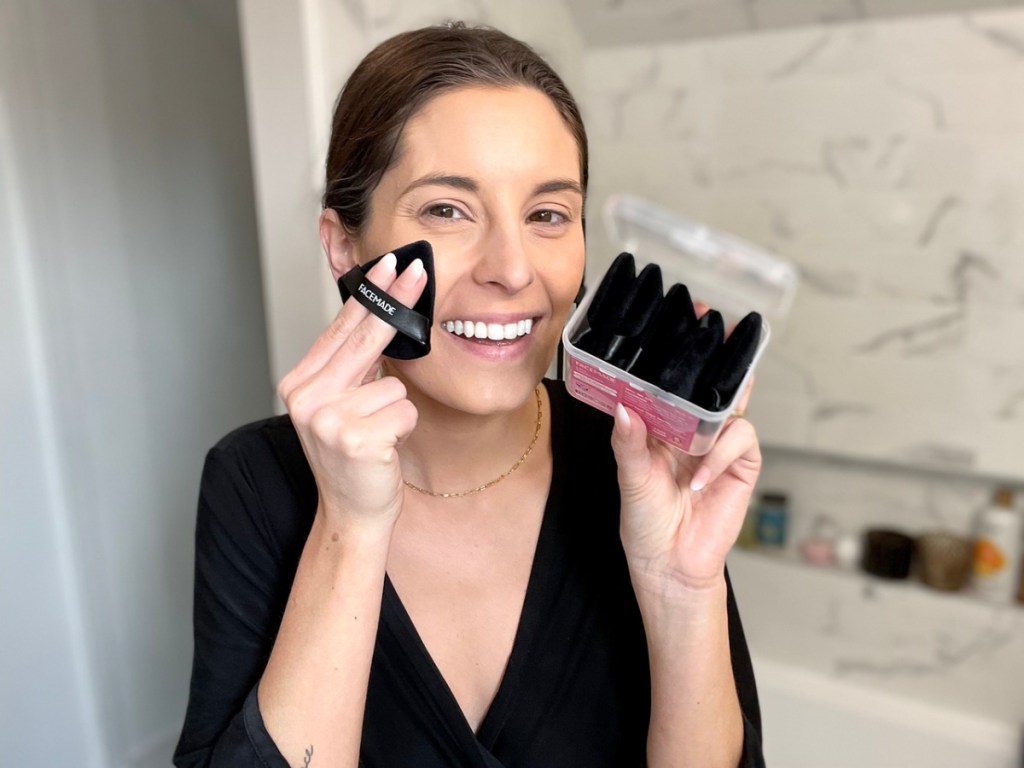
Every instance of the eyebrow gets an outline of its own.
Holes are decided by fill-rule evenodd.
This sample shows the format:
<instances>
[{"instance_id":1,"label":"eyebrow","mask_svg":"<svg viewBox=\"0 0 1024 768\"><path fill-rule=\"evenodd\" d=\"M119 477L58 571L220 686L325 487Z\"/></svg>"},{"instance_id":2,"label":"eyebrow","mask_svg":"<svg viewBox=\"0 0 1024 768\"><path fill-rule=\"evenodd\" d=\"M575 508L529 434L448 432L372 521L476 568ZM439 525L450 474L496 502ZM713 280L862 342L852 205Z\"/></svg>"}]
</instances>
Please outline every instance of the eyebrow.
<instances>
[{"instance_id":1,"label":"eyebrow","mask_svg":"<svg viewBox=\"0 0 1024 768\"><path fill-rule=\"evenodd\" d=\"M410 192L420 187L435 185L451 187L475 193L479 192L479 187L478 183L469 177L450 174L431 174L415 180L405 188L401 196L403 197Z\"/></svg>"},{"instance_id":2,"label":"eyebrow","mask_svg":"<svg viewBox=\"0 0 1024 768\"><path fill-rule=\"evenodd\" d=\"M416 189L425 186L436 185L452 187L474 193L478 193L480 188L478 183L470 177L452 174L431 174L415 180L401 193L402 197ZM574 192L583 198L582 188L577 181L570 179L553 179L537 185L533 190L534 195L556 192L568 191Z\"/></svg>"},{"instance_id":3,"label":"eyebrow","mask_svg":"<svg viewBox=\"0 0 1024 768\"><path fill-rule=\"evenodd\" d=\"M554 192L569 191L574 192L583 198L583 192L579 183L571 179L555 179L539 184L534 191L535 195Z\"/></svg>"}]
</instances>

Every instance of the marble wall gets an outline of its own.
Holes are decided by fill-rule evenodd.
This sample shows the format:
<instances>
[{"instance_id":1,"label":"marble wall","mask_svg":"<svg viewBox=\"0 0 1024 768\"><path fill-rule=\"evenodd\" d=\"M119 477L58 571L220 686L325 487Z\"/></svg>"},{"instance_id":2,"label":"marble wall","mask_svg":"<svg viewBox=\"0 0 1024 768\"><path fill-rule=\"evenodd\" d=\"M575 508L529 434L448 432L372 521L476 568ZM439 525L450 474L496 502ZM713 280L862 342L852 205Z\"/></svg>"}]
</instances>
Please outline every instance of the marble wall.
<instances>
[{"instance_id":1,"label":"marble wall","mask_svg":"<svg viewBox=\"0 0 1024 768\"><path fill-rule=\"evenodd\" d=\"M730 555L729 564L759 682L764 711L766 756L774 763L799 768L825 765L1018 767L1020 763L1020 728L1024 720L1024 689L1020 684L1020 670L1024 664L1024 611L919 589L910 584L890 583L850 573L788 563L739 550ZM927 745L944 744L949 754L924 758L925 751L899 759L876 739L887 738L899 745L912 733L922 734ZM786 700L797 696L804 704L799 722L792 722ZM778 670L786 670L787 687L781 689ZM886 722L898 732L885 734L879 723ZM859 761L847 755L882 753ZM926 711L908 715L906 709Z\"/></svg>"},{"instance_id":2,"label":"marble wall","mask_svg":"<svg viewBox=\"0 0 1024 768\"><path fill-rule=\"evenodd\" d=\"M999 479L1024 483L1024 162L1024 9L825 26L672 44L590 49L586 55L587 90L581 95L593 145L589 254L592 280L617 251L600 225L599 208L610 193L631 192L768 248L799 265L801 286L789 316L773 322L773 337L760 368L750 413L765 443L766 464L759 488L789 493L792 542L804 537L818 517L829 517L846 533L886 524L914 533L941 527L967 534ZM1016 672L1024 662L1024 611L903 585L736 552L731 565L754 655L1009 724L1024 723L1024 705Z\"/></svg>"},{"instance_id":3,"label":"marble wall","mask_svg":"<svg viewBox=\"0 0 1024 768\"><path fill-rule=\"evenodd\" d=\"M772 249L798 264L803 282L791 314L778 324L761 369L753 410L766 444L984 476L1024 478L1024 346L1016 336L1024 317L1024 163L1024 10L1003 11L816 27L697 42L589 50L584 101L594 147L592 218L607 193L627 190ZM593 269L614 254L596 225L591 228Z\"/></svg>"}]
</instances>

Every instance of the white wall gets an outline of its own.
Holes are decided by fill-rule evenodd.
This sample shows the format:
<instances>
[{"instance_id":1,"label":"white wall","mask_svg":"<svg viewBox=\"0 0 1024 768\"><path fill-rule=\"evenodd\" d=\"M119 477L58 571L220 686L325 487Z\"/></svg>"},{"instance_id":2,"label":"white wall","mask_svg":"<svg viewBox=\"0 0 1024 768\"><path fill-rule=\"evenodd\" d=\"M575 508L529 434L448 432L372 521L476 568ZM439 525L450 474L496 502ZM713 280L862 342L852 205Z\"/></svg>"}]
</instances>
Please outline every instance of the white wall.
<instances>
[{"instance_id":1,"label":"white wall","mask_svg":"<svg viewBox=\"0 0 1024 768\"><path fill-rule=\"evenodd\" d=\"M166 766L183 717L191 657L192 534L199 472L204 452L225 430L270 411L271 403L238 35L233 3L105 0L10 0L0 7L0 271L3 360L2 522L3 705L0 742L25 765Z\"/></svg>"}]
</instances>

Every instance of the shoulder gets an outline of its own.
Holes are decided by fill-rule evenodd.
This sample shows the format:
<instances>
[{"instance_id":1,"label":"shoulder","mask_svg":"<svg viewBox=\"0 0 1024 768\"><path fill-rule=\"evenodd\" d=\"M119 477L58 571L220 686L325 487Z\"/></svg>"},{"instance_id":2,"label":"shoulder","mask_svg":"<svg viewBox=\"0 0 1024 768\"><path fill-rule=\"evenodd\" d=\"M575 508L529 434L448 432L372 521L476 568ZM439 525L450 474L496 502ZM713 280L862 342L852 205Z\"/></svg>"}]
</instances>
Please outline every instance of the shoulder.
<instances>
[{"instance_id":1,"label":"shoulder","mask_svg":"<svg viewBox=\"0 0 1024 768\"><path fill-rule=\"evenodd\" d=\"M210 450L210 454L229 461L244 462L269 458L282 452L289 453L295 449L301 450L297 434L288 415L282 415L255 421L232 430L218 441Z\"/></svg>"},{"instance_id":2,"label":"shoulder","mask_svg":"<svg viewBox=\"0 0 1024 768\"><path fill-rule=\"evenodd\" d=\"M207 456L207 468L213 465L234 474L255 486L284 482L299 490L307 490L313 478L296 431L289 416L283 415L252 422L236 429L221 438L210 450Z\"/></svg>"},{"instance_id":3,"label":"shoulder","mask_svg":"<svg viewBox=\"0 0 1024 768\"><path fill-rule=\"evenodd\" d=\"M201 481L197 527L197 537L231 538L238 541L261 542L261 547L287 560L293 559L294 551L301 548L315 513L317 498L315 481L289 416L278 416L254 422L235 429L217 442L207 453Z\"/></svg>"}]
</instances>

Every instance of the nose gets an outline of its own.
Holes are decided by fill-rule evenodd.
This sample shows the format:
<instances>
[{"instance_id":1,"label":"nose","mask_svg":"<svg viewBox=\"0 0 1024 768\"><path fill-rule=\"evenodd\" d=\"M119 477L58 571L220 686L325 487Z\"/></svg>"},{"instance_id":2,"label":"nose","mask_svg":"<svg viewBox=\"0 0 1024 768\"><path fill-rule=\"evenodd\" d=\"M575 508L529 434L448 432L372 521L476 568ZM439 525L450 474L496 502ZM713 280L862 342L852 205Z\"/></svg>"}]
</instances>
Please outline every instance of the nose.
<instances>
[{"instance_id":1,"label":"nose","mask_svg":"<svg viewBox=\"0 0 1024 768\"><path fill-rule=\"evenodd\" d=\"M517 223L495 222L487 230L485 237L479 243L480 251L473 271L474 277L479 283L497 286L510 295L527 288L535 279L535 270L527 245L524 241L524 233Z\"/></svg>"}]
</instances>

